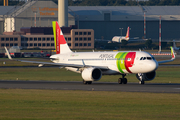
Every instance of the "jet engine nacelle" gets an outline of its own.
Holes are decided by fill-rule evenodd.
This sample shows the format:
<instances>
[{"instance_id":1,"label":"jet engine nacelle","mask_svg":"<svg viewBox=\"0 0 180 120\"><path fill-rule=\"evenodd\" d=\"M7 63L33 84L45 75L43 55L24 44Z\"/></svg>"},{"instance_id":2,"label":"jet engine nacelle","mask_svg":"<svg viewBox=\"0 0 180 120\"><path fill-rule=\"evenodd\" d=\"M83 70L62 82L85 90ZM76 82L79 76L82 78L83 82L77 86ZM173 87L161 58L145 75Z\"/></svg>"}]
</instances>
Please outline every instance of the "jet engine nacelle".
<instances>
[{"instance_id":1,"label":"jet engine nacelle","mask_svg":"<svg viewBox=\"0 0 180 120\"><path fill-rule=\"evenodd\" d=\"M86 68L82 71L82 75L81 73L83 79L85 80L83 81L96 81L100 80L101 76L102 78L102 73L100 69L93 67L88 67L90 68Z\"/></svg>"},{"instance_id":2,"label":"jet engine nacelle","mask_svg":"<svg viewBox=\"0 0 180 120\"><path fill-rule=\"evenodd\" d=\"M136 74L137 79L141 81L145 81L149 81L154 79L156 75L156 72L154 71L147 73L140 73ZM141 79L142 77L142 80Z\"/></svg>"}]
</instances>

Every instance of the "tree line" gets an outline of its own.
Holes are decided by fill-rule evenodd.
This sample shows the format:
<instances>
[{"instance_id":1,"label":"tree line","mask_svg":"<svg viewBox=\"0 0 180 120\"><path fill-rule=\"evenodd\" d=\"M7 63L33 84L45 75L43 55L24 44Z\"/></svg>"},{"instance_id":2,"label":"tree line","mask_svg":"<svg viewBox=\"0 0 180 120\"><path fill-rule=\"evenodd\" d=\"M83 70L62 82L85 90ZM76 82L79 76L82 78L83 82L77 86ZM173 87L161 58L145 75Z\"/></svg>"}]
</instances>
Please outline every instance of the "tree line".
<instances>
[{"instance_id":1,"label":"tree line","mask_svg":"<svg viewBox=\"0 0 180 120\"><path fill-rule=\"evenodd\" d=\"M131 0L68 0L68 5L71 6L134 6L138 5L147 6L162 6L167 5L172 6L176 6L180 5L180 0L149 0L145 1ZM9 1L9 5L11 6L16 5L21 5L26 2L25 1L19 0L11 0L13 1ZM3 0L0 0L0 4L2 7L3 3ZM54 1L57 5L58 1L58 0L51 0ZM43 0L45 1L47 0Z\"/></svg>"}]
</instances>

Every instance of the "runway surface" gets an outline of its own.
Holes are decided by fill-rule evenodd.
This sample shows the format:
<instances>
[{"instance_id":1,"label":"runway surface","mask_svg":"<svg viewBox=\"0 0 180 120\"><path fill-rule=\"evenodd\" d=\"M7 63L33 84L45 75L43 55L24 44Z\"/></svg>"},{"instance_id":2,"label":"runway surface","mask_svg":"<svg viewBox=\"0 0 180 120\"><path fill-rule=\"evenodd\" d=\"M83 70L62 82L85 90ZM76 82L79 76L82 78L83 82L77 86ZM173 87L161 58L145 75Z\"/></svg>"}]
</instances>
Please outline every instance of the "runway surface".
<instances>
[{"instance_id":1,"label":"runway surface","mask_svg":"<svg viewBox=\"0 0 180 120\"><path fill-rule=\"evenodd\" d=\"M3 89L43 89L62 90L76 90L95 91L112 91L131 92L143 92L162 93L180 93L180 84L169 84L151 83L147 83L143 85L138 85L140 84L136 83L120 84L111 82L94 82L90 85L85 85L81 82L60 82L42 81L0 81L0 88Z\"/></svg>"}]
</instances>

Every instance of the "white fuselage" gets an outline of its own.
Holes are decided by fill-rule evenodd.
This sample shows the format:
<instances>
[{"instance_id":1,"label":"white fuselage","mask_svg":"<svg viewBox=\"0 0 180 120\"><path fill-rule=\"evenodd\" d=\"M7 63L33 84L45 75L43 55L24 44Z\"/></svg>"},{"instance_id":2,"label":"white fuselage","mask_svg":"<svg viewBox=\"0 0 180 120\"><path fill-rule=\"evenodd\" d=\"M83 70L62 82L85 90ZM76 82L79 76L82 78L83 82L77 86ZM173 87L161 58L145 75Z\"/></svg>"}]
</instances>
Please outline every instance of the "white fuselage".
<instances>
[{"instance_id":1,"label":"white fuselage","mask_svg":"<svg viewBox=\"0 0 180 120\"><path fill-rule=\"evenodd\" d=\"M51 58L57 59L52 62L58 63L82 65L96 67L106 67L110 70L106 71L102 71L103 74L118 74L139 73L147 73L153 71L157 69L158 65L157 61L149 54L150 53L138 51L134 52L118 51L120 52L73 52L64 54L60 54L52 55ZM73 71L76 72L80 72L79 69L80 68L75 68L67 67L68 69Z\"/></svg>"},{"instance_id":2,"label":"white fuselage","mask_svg":"<svg viewBox=\"0 0 180 120\"><path fill-rule=\"evenodd\" d=\"M123 36L114 36L112 39L113 42L122 42L120 41L124 40L128 41L129 39L129 37Z\"/></svg>"}]
</instances>

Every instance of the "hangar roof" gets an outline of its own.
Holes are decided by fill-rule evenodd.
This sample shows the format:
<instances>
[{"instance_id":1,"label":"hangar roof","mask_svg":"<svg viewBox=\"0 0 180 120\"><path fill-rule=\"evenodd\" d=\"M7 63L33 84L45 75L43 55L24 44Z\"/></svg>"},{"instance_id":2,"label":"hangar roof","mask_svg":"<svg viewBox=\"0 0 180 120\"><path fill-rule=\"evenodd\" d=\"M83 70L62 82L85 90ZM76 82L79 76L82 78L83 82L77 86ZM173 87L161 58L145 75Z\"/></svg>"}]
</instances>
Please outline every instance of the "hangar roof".
<instances>
[{"instance_id":1,"label":"hangar roof","mask_svg":"<svg viewBox=\"0 0 180 120\"><path fill-rule=\"evenodd\" d=\"M162 18L162 20L180 20L180 6L69 6L69 9L73 11L69 11L70 14L74 14L74 13L79 16L79 20L103 20L104 18L104 13L108 13L110 14L110 18L112 21L115 20L143 20L144 18L144 11L146 14L146 19L149 20L155 20L159 19L160 14Z\"/></svg>"},{"instance_id":2,"label":"hangar roof","mask_svg":"<svg viewBox=\"0 0 180 120\"><path fill-rule=\"evenodd\" d=\"M8 13L7 12L11 11L9 12L14 12L10 10L19 8L19 6L15 8L14 6L0 6L0 15L4 15Z\"/></svg>"},{"instance_id":3,"label":"hangar roof","mask_svg":"<svg viewBox=\"0 0 180 120\"><path fill-rule=\"evenodd\" d=\"M12 13L14 9L15 10L19 8L19 6L16 7L12 6L11 6L0 6L0 21L4 20L3 19L3 15Z\"/></svg>"},{"instance_id":4,"label":"hangar roof","mask_svg":"<svg viewBox=\"0 0 180 120\"><path fill-rule=\"evenodd\" d=\"M146 19L149 20L158 20L160 15L161 15L162 20L180 20L180 6L69 6L69 13L74 16L74 15L78 15L79 18L77 19L84 21L92 21L90 20L99 21L104 21L105 17L104 14L107 13L108 13L111 21L126 21L139 20L143 20L144 18L144 11L146 14ZM8 12L8 11L13 13L13 8L16 12L15 8L16 9L20 7L14 8L14 6L0 6L0 17Z\"/></svg>"},{"instance_id":5,"label":"hangar roof","mask_svg":"<svg viewBox=\"0 0 180 120\"><path fill-rule=\"evenodd\" d=\"M180 6L70 6L68 7L79 15L99 15L103 12L101 11L108 11L112 12L112 15L142 15L144 14L143 11L146 11L146 14L149 15L180 15Z\"/></svg>"}]
</instances>

